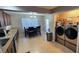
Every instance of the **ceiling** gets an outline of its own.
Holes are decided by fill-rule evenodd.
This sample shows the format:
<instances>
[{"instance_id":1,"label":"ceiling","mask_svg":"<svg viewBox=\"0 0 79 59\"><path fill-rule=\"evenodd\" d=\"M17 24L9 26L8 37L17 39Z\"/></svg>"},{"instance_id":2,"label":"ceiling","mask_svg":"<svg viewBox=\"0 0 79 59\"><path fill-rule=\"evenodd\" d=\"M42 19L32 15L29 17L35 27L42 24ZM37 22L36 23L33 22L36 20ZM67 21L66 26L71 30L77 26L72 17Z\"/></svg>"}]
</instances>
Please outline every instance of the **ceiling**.
<instances>
[{"instance_id":1,"label":"ceiling","mask_svg":"<svg viewBox=\"0 0 79 59\"><path fill-rule=\"evenodd\" d=\"M46 13L42 13L32 12L17 12L7 11L3 11L6 13L12 15L32 15L41 16L50 15Z\"/></svg>"},{"instance_id":2,"label":"ceiling","mask_svg":"<svg viewBox=\"0 0 79 59\"><path fill-rule=\"evenodd\" d=\"M12 11L18 11L29 12L33 12L46 13L50 13L50 9L53 9L57 7L58 6L0 6L0 9Z\"/></svg>"},{"instance_id":3,"label":"ceiling","mask_svg":"<svg viewBox=\"0 0 79 59\"><path fill-rule=\"evenodd\" d=\"M51 10L49 9L53 9L59 6L38 6L38 7L47 9Z\"/></svg>"},{"instance_id":4,"label":"ceiling","mask_svg":"<svg viewBox=\"0 0 79 59\"><path fill-rule=\"evenodd\" d=\"M6 10L10 11L23 12L32 12L45 13L51 13L62 12L70 10L73 10L78 8L79 10L79 6L0 6L0 10L1 9L5 11Z\"/></svg>"}]
</instances>

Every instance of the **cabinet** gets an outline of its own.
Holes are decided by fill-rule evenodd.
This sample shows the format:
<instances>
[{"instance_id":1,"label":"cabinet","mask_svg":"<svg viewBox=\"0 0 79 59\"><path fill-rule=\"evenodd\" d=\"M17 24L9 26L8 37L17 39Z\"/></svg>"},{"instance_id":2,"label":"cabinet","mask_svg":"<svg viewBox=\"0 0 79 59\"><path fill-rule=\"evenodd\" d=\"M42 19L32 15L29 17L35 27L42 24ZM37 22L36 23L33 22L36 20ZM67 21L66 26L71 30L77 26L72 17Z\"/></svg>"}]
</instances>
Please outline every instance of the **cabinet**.
<instances>
[{"instance_id":1,"label":"cabinet","mask_svg":"<svg viewBox=\"0 0 79 59\"><path fill-rule=\"evenodd\" d=\"M10 17L12 17L10 15L1 10L0 11L0 25L2 26L6 26L11 25L11 21Z\"/></svg>"},{"instance_id":2,"label":"cabinet","mask_svg":"<svg viewBox=\"0 0 79 59\"><path fill-rule=\"evenodd\" d=\"M16 53L17 51L17 44L18 34L19 36L18 29L17 31L14 35L14 37L13 37L11 42L8 47L6 51L6 53Z\"/></svg>"},{"instance_id":3,"label":"cabinet","mask_svg":"<svg viewBox=\"0 0 79 59\"><path fill-rule=\"evenodd\" d=\"M4 25L6 26L11 25L10 15L4 12L3 13Z\"/></svg>"},{"instance_id":4,"label":"cabinet","mask_svg":"<svg viewBox=\"0 0 79 59\"><path fill-rule=\"evenodd\" d=\"M0 11L0 26L4 26L4 22L3 13L4 12Z\"/></svg>"},{"instance_id":5,"label":"cabinet","mask_svg":"<svg viewBox=\"0 0 79 59\"><path fill-rule=\"evenodd\" d=\"M6 51L6 53L10 53L14 52L13 47L13 40Z\"/></svg>"}]
</instances>

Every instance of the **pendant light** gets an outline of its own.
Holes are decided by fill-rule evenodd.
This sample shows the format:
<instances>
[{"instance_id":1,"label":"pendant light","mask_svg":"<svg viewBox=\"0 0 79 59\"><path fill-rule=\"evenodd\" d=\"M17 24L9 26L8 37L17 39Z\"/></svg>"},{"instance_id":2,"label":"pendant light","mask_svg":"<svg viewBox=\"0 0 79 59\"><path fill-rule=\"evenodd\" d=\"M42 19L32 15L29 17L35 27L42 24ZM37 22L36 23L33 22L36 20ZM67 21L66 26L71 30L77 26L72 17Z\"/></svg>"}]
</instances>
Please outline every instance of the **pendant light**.
<instances>
[{"instance_id":1,"label":"pendant light","mask_svg":"<svg viewBox=\"0 0 79 59\"><path fill-rule=\"evenodd\" d=\"M33 11L30 16L30 18L35 19L36 17L35 13Z\"/></svg>"}]
</instances>

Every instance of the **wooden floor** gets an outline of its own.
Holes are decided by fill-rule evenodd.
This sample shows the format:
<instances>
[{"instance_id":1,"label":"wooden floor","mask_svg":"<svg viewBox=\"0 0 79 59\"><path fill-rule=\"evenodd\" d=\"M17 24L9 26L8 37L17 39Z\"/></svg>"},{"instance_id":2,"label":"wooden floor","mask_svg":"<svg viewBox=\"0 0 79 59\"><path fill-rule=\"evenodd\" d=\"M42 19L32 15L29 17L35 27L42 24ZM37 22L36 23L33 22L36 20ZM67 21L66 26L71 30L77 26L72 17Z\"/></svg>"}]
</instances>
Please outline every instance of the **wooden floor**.
<instances>
[{"instance_id":1,"label":"wooden floor","mask_svg":"<svg viewBox=\"0 0 79 59\"><path fill-rule=\"evenodd\" d=\"M54 42L48 42L45 37L43 34L42 36L38 36L30 38L21 37L21 35L18 41L18 45L17 50L18 53L28 53L26 52L30 53L28 52L33 53L72 53L72 51L67 48L63 46L58 43Z\"/></svg>"}]
</instances>

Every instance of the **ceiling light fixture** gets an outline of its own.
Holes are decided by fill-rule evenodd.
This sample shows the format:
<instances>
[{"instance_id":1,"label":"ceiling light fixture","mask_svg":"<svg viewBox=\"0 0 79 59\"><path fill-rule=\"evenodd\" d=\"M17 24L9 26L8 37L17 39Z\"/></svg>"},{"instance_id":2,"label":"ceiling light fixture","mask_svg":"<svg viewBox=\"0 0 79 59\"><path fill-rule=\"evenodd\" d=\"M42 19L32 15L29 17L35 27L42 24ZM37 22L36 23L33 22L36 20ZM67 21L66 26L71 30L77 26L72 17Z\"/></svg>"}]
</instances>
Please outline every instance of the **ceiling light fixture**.
<instances>
[{"instance_id":1,"label":"ceiling light fixture","mask_svg":"<svg viewBox=\"0 0 79 59\"><path fill-rule=\"evenodd\" d=\"M30 16L30 18L36 18L36 15L32 12Z\"/></svg>"}]
</instances>

